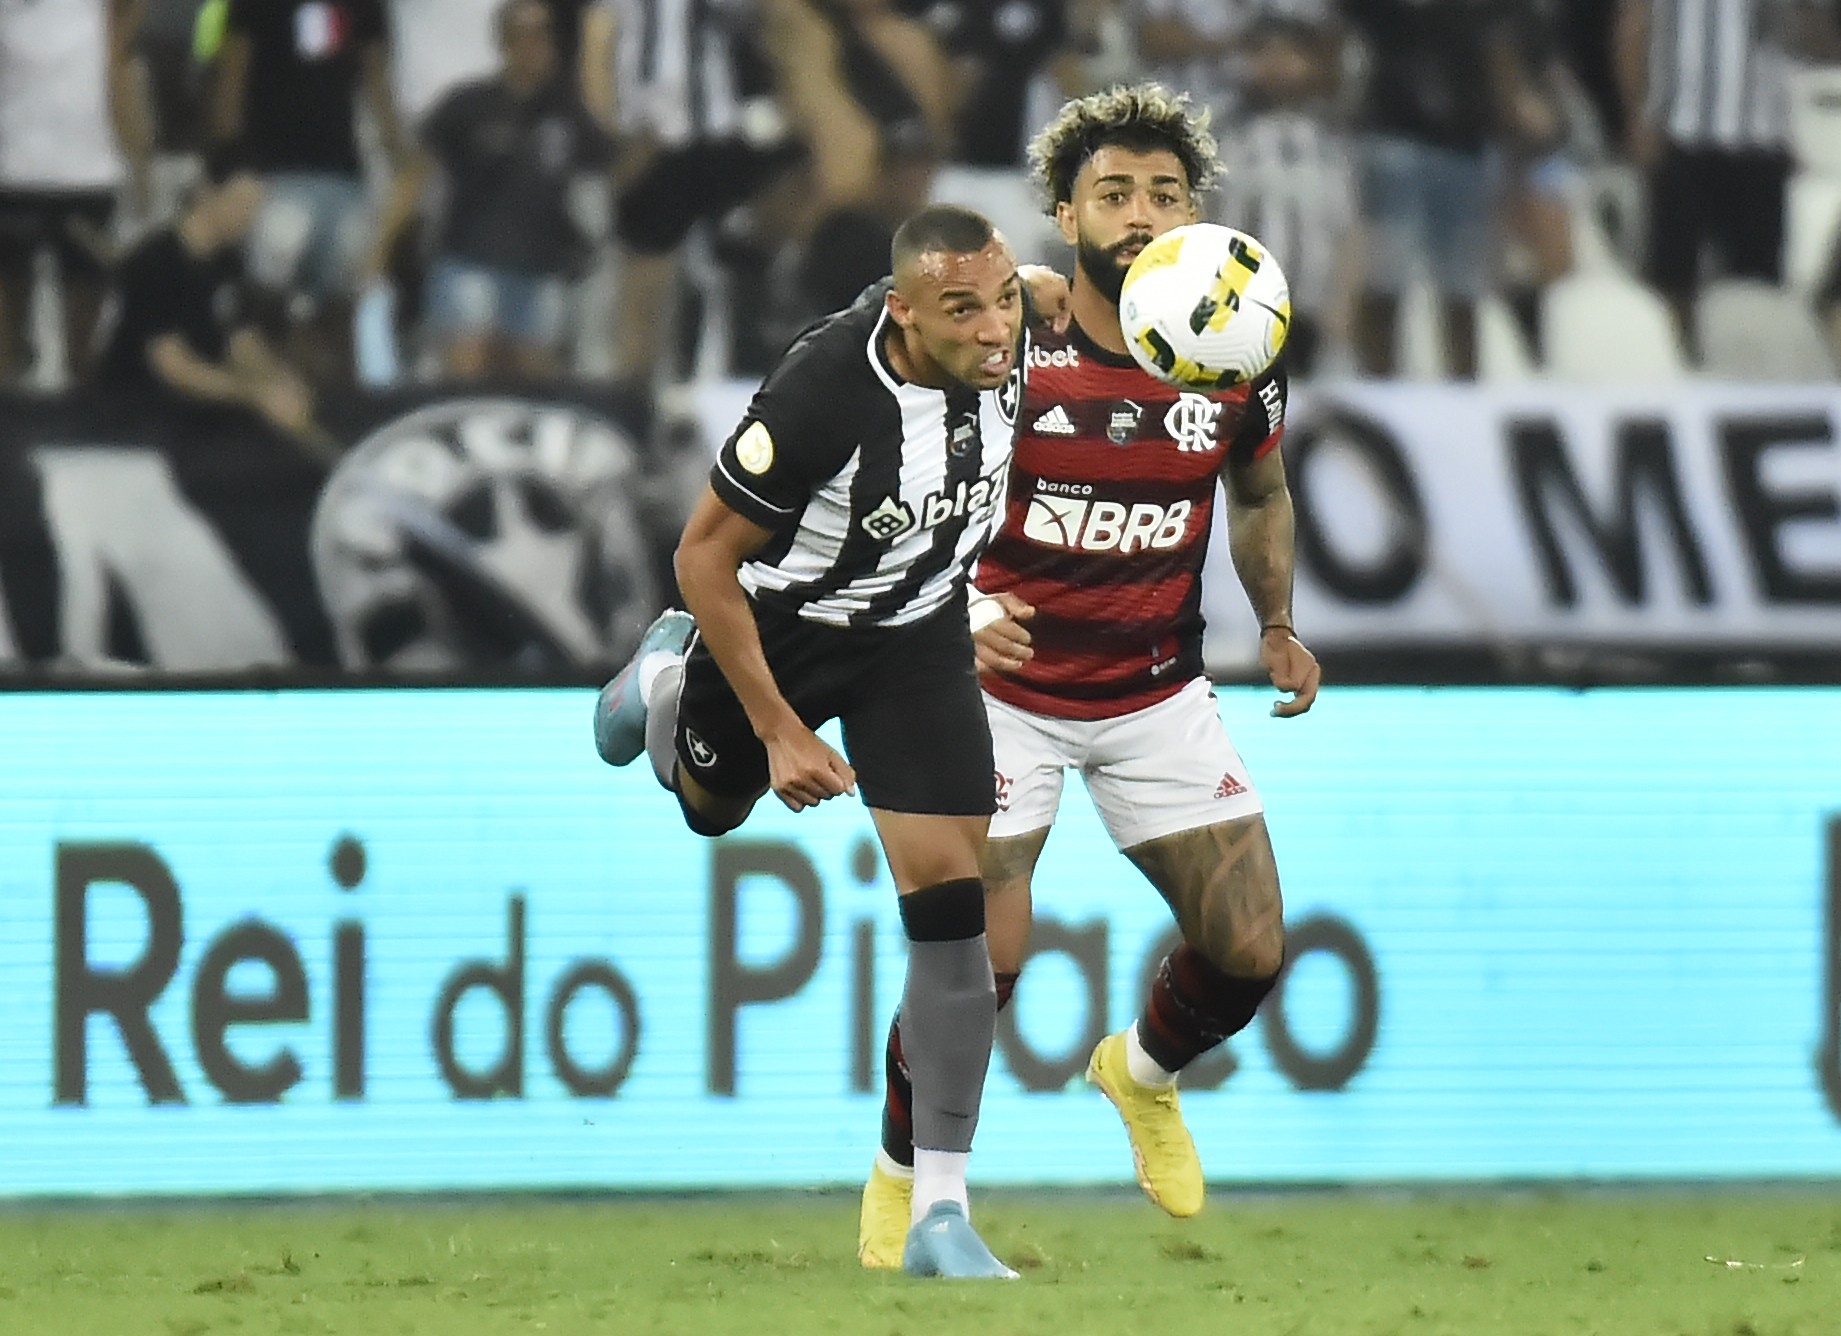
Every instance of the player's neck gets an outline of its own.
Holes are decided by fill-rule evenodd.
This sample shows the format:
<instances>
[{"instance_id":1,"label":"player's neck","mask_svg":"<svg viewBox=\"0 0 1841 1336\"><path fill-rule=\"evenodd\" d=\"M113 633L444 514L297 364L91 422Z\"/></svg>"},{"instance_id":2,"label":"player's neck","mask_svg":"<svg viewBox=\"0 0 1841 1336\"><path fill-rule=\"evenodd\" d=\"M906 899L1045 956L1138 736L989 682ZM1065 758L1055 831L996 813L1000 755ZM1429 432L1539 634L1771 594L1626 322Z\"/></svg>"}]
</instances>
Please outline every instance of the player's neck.
<instances>
[{"instance_id":1,"label":"player's neck","mask_svg":"<svg viewBox=\"0 0 1841 1336\"><path fill-rule=\"evenodd\" d=\"M1070 300L1072 317L1086 336L1102 349L1117 354L1128 354L1129 349L1120 327L1118 306L1096 287L1077 265Z\"/></svg>"}]
</instances>

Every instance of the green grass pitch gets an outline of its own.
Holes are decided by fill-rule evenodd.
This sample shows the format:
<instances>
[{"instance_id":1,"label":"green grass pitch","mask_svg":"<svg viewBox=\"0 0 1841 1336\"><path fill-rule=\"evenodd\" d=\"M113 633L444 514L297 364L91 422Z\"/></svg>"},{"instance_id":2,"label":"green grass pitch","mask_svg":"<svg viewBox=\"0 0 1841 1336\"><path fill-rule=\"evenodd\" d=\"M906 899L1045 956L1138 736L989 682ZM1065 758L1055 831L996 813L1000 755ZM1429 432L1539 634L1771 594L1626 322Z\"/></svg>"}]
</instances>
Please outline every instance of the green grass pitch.
<instances>
[{"instance_id":1,"label":"green grass pitch","mask_svg":"<svg viewBox=\"0 0 1841 1336\"><path fill-rule=\"evenodd\" d=\"M980 1193L976 1217L995 1250L1024 1272L1015 1284L919 1282L860 1270L854 1260L855 1198L843 1193L553 1201L527 1199L29 1210L0 1214L0 1332L203 1336L207 1333L441 1333L683 1333L699 1336L836 1333L858 1336L1123 1336L1137 1332L1352 1336L1834 1336L1841 1331L1841 1191L1241 1194L1217 1189L1201 1218L1176 1223L1125 1193Z\"/></svg>"}]
</instances>

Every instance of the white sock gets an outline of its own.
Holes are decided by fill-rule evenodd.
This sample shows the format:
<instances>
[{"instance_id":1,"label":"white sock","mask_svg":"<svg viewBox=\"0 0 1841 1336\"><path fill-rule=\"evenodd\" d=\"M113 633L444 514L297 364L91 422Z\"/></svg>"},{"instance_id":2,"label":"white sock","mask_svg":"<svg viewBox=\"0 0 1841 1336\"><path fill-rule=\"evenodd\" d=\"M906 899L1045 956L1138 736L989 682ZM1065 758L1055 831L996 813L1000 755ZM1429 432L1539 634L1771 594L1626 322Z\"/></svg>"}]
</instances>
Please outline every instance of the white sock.
<instances>
[{"instance_id":1,"label":"white sock","mask_svg":"<svg viewBox=\"0 0 1841 1336\"><path fill-rule=\"evenodd\" d=\"M1143 1046L1140 1036L1138 1023L1134 1022L1126 1032L1125 1046L1128 1072L1134 1081L1143 1086L1152 1087L1162 1087L1171 1085L1177 1080L1177 1074L1162 1067L1148 1053Z\"/></svg>"},{"instance_id":2,"label":"white sock","mask_svg":"<svg viewBox=\"0 0 1841 1336\"><path fill-rule=\"evenodd\" d=\"M660 673L675 662L680 662L683 656L659 649L647 655L641 660L637 670L637 682L642 700L650 704L652 689Z\"/></svg>"},{"instance_id":3,"label":"white sock","mask_svg":"<svg viewBox=\"0 0 1841 1336\"><path fill-rule=\"evenodd\" d=\"M955 1201L969 1220L970 1214L966 1175L969 1153L920 1149L915 1149L914 1184L910 1223L918 1223L935 1203L942 1201Z\"/></svg>"},{"instance_id":4,"label":"white sock","mask_svg":"<svg viewBox=\"0 0 1841 1336\"><path fill-rule=\"evenodd\" d=\"M915 1177L915 1169L911 1166L901 1164L893 1159L884 1148L878 1147L875 1160L877 1166L884 1173L893 1178L913 1181Z\"/></svg>"}]
</instances>

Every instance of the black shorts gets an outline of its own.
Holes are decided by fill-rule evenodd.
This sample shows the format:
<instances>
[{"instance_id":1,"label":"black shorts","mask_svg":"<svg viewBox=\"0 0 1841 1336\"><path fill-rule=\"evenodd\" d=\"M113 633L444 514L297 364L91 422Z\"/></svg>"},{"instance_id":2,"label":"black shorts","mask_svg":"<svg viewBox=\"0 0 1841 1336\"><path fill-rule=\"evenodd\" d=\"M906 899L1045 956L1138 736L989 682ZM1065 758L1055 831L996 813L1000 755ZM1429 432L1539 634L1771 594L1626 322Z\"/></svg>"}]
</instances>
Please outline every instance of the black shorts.
<instances>
[{"instance_id":1,"label":"black shorts","mask_svg":"<svg viewBox=\"0 0 1841 1336\"><path fill-rule=\"evenodd\" d=\"M1716 273L1727 277L1757 279L1777 284L1782 281L1790 159L1780 152L1694 149L1667 147L1649 179L1649 247L1644 277L1654 286L1670 295L1698 289L1704 251L1711 247L1717 259Z\"/></svg>"},{"instance_id":2,"label":"black shorts","mask_svg":"<svg viewBox=\"0 0 1841 1336\"><path fill-rule=\"evenodd\" d=\"M716 141L663 150L617 195L615 235L629 250L643 254L664 254L676 250L699 220L719 218L744 203L801 158L802 150L795 146L759 148L737 141Z\"/></svg>"},{"instance_id":3,"label":"black shorts","mask_svg":"<svg viewBox=\"0 0 1841 1336\"><path fill-rule=\"evenodd\" d=\"M893 628L839 629L816 624L759 603L754 611L767 661L780 690L803 721L815 729L832 718L841 720L845 754L856 771L859 793L869 807L894 812L951 815L988 815L996 810L992 745L964 608L955 603L915 625ZM699 635L688 654L680 697L676 743L680 765L698 784L719 797L742 799L759 793L769 784L767 753Z\"/></svg>"},{"instance_id":4,"label":"black shorts","mask_svg":"<svg viewBox=\"0 0 1841 1336\"><path fill-rule=\"evenodd\" d=\"M37 191L0 189L0 260L26 261L43 246L53 250L65 275L98 276L106 272L112 240L110 230L117 203L111 191Z\"/></svg>"}]
</instances>

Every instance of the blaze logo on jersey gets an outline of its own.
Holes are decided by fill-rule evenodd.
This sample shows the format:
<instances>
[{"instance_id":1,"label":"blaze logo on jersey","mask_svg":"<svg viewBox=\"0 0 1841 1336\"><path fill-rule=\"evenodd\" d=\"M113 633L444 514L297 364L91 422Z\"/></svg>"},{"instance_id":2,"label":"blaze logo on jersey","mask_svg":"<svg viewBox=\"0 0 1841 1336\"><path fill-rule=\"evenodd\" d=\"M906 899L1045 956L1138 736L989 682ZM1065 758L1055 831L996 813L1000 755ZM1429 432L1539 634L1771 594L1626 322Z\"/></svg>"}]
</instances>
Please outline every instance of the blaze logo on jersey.
<instances>
[{"instance_id":1,"label":"blaze logo on jersey","mask_svg":"<svg viewBox=\"0 0 1841 1336\"><path fill-rule=\"evenodd\" d=\"M872 538L881 541L892 541L917 527L930 529L954 519L983 516L993 508L1000 490L1000 479L985 477L971 483L959 481L952 492L935 491L922 499L918 516L914 509L894 495L888 496L859 521L861 529Z\"/></svg>"},{"instance_id":2,"label":"blaze logo on jersey","mask_svg":"<svg viewBox=\"0 0 1841 1336\"><path fill-rule=\"evenodd\" d=\"M1183 393L1164 416L1164 426L1182 452L1205 453L1217 446L1216 433L1223 405L1201 394Z\"/></svg>"},{"instance_id":3,"label":"blaze logo on jersey","mask_svg":"<svg viewBox=\"0 0 1841 1336\"><path fill-rule=\"evenodd\" d=\"M872 538L882 541L888 541L900 536L915 526L915 516L913 510L893 495L885 498L875 509L864 515L860 522L862 530Z\"/></svg>"},{"instance_id":4,"label":"blaze logo on jersey","mask_svg":"<svg viewBox=\"0 0 1841 1336\"><path fill-rule=\"evenodd\" d=\"M1143 550L1168 550L1183 543L1194 504L1186 498L1167 505L1144 502L1131 503L1039 494L1032 498L1023 525L1024 536L1044 545L1082 552L1116 552L1124 556Z\"/></svg>"}]
</instances>

